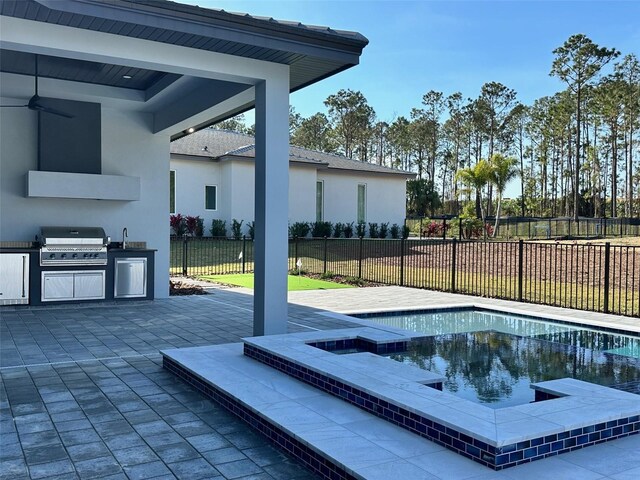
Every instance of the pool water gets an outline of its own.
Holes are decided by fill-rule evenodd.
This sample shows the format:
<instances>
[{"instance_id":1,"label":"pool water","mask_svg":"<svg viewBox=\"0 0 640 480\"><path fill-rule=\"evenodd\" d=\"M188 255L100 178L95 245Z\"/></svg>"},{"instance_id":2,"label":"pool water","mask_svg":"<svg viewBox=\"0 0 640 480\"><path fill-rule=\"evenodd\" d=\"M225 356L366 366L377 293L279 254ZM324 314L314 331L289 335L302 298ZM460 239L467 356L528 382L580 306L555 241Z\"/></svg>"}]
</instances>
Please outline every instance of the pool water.
<instances>
[{"instance_id":1,"label":"pool water","mask_svg":"<svg viewBox=\"0 0 640 480\"><path fill-rule=\"evenodd\" d=\"M531 402L534 398L534 392L530 387L531 383L560 378L570 377L606 386L618 386L640 381L640 337L617 334L506 314L477 310L374 316L367 316L373 321L426 334L426 338L412 343L408 351L389 355L392 359L445 375L444 390L463 398L495 408L500 408Z\"/></svg>"}]
</instances>

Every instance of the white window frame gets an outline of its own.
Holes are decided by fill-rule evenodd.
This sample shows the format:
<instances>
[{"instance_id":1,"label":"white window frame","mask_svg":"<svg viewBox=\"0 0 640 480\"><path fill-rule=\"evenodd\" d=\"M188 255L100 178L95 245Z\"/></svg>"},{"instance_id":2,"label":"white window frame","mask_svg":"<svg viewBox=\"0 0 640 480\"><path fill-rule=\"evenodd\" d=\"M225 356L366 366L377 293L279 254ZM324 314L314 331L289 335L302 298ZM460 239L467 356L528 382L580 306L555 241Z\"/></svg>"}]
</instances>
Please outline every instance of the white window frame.
<instances>
[{"instance_id":1,"label":"white window frame","mask_svg":"<svg viewBox=\"0 0 640 480\"><path fill-rule=\"evenodd\" d=\"M324 221L324 213L325 209L324 204L324 197L325 199L324 192L325 194L324 187L324 180L317 180L316 183L316 221ZM319 204L320 210L320 214L318 219L318 187L320 187L320 196L321 194L320 202L320 206Z\"/></svg>"},{"instance_id":2,"label":"white window frame","mask_svg":"<svg viewBox=\"0 0 640 480\"><path fill-rule=\"evenodd\" d=\"M367 183L360 183L357 185L356 204L356 219L357 223L366 223L367 213ZM359 205L360 201L359 197L360 187L364 187L363 204L363 217L360 221L359 214Z\"/></svg>"},{"instance_id":3,"label":"white window frame","mask_svg":"<svg viewBox=\"0 0 640 480\"><path fill-rule=\"evenodd\" d=\"M218 186L216 185L205 185L204 205L204 209L207 211L217 211L218 209ZM208 188L212 186L215 190L215 207L217 207L213 209L207 208L207 188Z\"/></svg>"},{"instance_id":4,"label":"white window frame","mask_svg":"<svg viewBox=\"0 0 640 480\"><path fill-rule=\"evenodd\" d=\"M169 188L170 192L169 205L170 215L176 214L177 210L177 198L176 194L177 190L177 171L174 169L170 169ZM171 173L173 173L174 180L173 185L173 192L171 192ZM171 205L171 193L173 193L174 204L173 207L174 207L172 212Z\"/></svg>"}]
</instances>

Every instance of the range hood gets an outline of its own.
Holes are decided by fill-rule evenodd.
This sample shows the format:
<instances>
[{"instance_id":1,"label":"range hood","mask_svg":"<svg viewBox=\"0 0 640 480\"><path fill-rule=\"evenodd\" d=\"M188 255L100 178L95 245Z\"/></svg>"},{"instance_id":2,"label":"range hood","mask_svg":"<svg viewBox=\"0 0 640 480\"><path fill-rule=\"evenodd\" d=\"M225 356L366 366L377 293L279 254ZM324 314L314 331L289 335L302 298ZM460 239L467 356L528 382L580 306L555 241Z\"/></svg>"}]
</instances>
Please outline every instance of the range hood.
<instances>
[{"instance_id":1,"label":"range hood","mask_svg":"<svg viewBox=\"0 0 640 480\"><path fill-rule=\"evenodd\" d=\"M140 199L140 177L134 177L102 174L101 117L101 104L49 98L41 101L51 108L70 113L74 118L66 118L44 112L38 112L38 170L28 172L26 176L26 197L135 201Z\"/></svg>"}]
</instances>

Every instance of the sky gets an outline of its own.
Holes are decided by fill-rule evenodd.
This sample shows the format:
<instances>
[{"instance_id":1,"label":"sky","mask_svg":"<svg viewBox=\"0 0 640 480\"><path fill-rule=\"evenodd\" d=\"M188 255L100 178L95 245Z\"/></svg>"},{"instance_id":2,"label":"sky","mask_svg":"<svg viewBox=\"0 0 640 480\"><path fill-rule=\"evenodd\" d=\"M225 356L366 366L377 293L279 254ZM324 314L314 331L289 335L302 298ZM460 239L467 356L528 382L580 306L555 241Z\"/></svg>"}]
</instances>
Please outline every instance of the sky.
<instances>
[{"instance_id":1,"label":"sky","mask_svg":"<svg viewBox=\"0 0 640 480\"><path fill-rule=\"evenodd\" d=\"M600 45L640 56L640 0L626 1L554 1L548 0L526 1L511 0L495 1L433 1L347 0L337 1L315 0L228 0L178 0L201 6L326 26L338 29L357 31L369 39L369 45L365 48L359 65L291 95L291 103L302 116L307 117L319 111L326 111L323 100L343 87L361 91L375 110L380 120L390 121L399 116L408 116L411 108L420 106L423 94L431 90L441 91L446 95L459 91L466 97L476 98L485 82L496 81L516 90L519 101L529 104L539 97L552 94L564 88L559 79L549 76L554 49L562 45L572 34L583 33Z\"/></svg>"}]
</instances>

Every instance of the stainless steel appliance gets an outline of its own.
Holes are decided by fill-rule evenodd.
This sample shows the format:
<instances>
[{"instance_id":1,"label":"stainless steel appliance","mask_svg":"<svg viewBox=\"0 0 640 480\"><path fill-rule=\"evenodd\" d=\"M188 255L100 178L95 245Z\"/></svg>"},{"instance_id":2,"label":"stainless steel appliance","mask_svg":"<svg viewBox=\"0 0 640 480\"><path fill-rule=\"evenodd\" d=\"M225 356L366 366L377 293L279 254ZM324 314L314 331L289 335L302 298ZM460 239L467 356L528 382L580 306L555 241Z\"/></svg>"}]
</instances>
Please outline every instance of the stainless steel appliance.
<instances>
[{"instance_id":1,"label":"stainless steel appliance","mask_svg":"<svg viewBox=\"0 0 640 480\"><path fill-rule=\"evenodd\" d=\"M115 261L115 274L114 297L119 298L146 297L147 292L147 258L117 258Z\"/></svg>"},{"instance_id":2,"label":"stainless steel appliance","mask_svg":"<svg viewBox=\"0 0 640 480\"><path fill-rule=\"evenodd\" d=\"M40 267L59 267L68 266L74 268L65 270L58 268L47 270L43 269L41 273L41 287L40 296L42 302L78 300L93 300L105 298L106 266L108 262L107 249L109 239L101 227L41 227L39 239L40 247ZM90 267L80 271L81 266Z\"/></svg>"},{"instance_id":3,"label":"stainless steel appliance","mask_svg":"<svg viewBox=\"0 0 640 480\"><path fill-rule=\"evenodd\" d=\"M107 246L109 239L101 227L50 227L41 227L39 239L40 247L40 266L87 265L107 265Z\"/></svg>"},{"instance_id":4,"label":"stainless steel appliance","mask_svg":"<svg viewBox=\"0 0 640 480\"><path fill-rule=\"evenodd\" d=\"M29 253L0 253L0 305L29 304Z\"/></svg>"}]
</instances>

